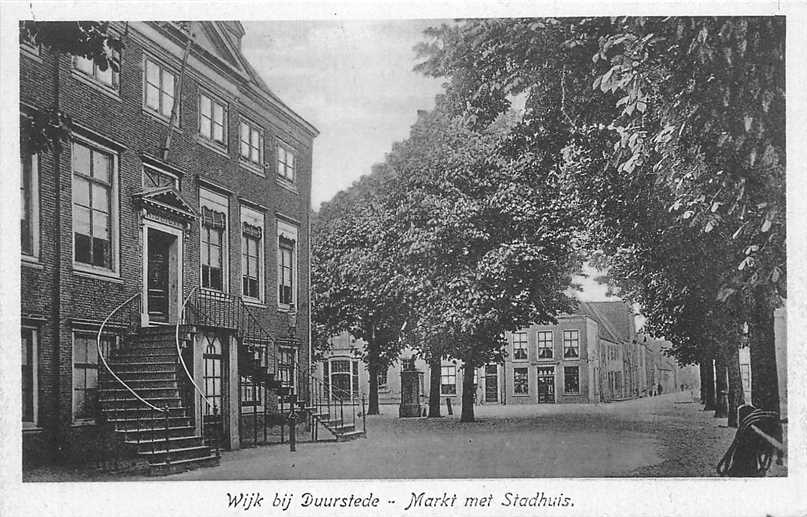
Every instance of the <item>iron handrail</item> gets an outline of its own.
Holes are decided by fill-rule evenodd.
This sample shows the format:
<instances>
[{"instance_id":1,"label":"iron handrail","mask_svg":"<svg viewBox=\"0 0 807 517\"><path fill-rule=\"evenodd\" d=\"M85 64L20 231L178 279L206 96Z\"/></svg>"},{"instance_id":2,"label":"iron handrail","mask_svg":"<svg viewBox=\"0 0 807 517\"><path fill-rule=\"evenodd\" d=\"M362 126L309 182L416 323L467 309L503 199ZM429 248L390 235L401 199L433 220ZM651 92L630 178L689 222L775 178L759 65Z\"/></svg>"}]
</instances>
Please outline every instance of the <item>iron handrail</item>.
<instances>
[{"instance_id":1,"label":"iron handrail","mask_svg":"<svg viewBox=\"0 0 807 517\"><path fill-rule=\"evenodd\" d=\"M350 391L335 387L328 383L327 384L330 392L328 397L330 398L334 392L341 395L348 395L348 397L351 401L355 399L357 404L361 395L364 395L364 392L360 390L356 395L354 395L352 389ZM303 369L295 359L294 364L297 367L298 371L302 373L315 383L325 386L324 380L318 378L311 368ZM344 398L339 398L343 401L347 399Z\"/></svg>"},{"instance_id":2,"label":"iron handrail","mask_svg":"<svg viewBox=\"0 0 807 517\"><path fill-rule=\"evenodd\" d=\"M179 338L179 333L180 327L183 323L185 314L186 307L191 297L198 288L196 285L190 292L185 299L182 306L175 330L175 342L178 358L181 365L188 378L198 394L200 395L207 405L215 410L215 406L208 398L198 385L191 374L182 356Z\"/></svg>"},{"instance_id":3,"label":"iron handrail","mask_svg":"<svg viewBox=\"0 0 807 517\"><path fill-rule=\"evenodd\" d=\"M139 292L129 298L114 309L103 321L98 331L97 338L97 347L99 356L106 370L125 388L140 401L147 406L159 412L167 412L167 408L166 410L161 409L142 398L112 370L103 354L101 343L101 339L104 328L110 319L122 308L141 296Z\"/></svg>"}]
</instances>

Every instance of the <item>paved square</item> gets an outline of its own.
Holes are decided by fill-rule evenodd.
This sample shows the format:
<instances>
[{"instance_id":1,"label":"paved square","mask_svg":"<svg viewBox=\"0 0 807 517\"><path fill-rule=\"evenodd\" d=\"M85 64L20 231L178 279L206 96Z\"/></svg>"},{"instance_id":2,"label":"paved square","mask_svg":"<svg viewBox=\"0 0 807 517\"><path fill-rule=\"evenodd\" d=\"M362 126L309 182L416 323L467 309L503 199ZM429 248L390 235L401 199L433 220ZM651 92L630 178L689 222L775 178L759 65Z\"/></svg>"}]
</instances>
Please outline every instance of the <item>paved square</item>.
<instances>
[{"instance_id":1,"label":"paved square","mask_svg":"<svg viewBox=\"0 0 807 517\"><path fill-rule=\"evenodd\" d=\"M733 439L735 430L722 427L726 419L716 419L686 392L650 398L598 405L482 406L476 408L478 423L460 423L457 416L434 419L397 419L397 407L382 408L384 414L367 418L368 438L344 443L301 443L294 454L285 446L262 447L224 453L220 467L187 472L162 478L168 480L432 478L694 476L715 476L714 467Z\"/></svg>"}]
</instances>

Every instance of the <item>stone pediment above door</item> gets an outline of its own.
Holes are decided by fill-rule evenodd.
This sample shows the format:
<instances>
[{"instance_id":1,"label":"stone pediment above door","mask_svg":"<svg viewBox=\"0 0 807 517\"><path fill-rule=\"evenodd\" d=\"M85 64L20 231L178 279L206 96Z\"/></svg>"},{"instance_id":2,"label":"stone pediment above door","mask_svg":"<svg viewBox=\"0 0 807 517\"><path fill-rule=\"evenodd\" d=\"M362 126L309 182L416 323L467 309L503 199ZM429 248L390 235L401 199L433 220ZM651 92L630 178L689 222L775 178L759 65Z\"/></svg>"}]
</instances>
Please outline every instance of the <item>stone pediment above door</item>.
<instances>
[{"instance_id":1,"label":"stone pediment above door","mask_svg":"<svg viewBox=\"0 0 807 517\"><path fill-rule=\"evenodd\" d=\"M174 187L168 186L139 192L133 196L133 201L136 207L143 210L143 214L146 218L186 229L197 219L198 215L192 206L188 204Z\"/></svg>"}]
</instances>

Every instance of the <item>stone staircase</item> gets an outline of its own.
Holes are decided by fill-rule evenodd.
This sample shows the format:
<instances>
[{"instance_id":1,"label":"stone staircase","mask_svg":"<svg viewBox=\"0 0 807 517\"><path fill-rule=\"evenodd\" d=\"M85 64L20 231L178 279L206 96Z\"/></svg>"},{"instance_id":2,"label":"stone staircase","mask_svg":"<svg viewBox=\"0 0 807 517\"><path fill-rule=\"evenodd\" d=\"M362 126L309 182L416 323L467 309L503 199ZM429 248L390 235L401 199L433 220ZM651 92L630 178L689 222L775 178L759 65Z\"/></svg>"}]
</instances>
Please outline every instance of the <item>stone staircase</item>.
<instances>
[{"instance_id":1,"label":"stone staircase","mask_svg":"<svg viewBox=\"0 0 807 517\"><path fill-rule=\"evenodd\" d=\"M124 446L134 455L146 461L150 475L162 475L205 466L216 466L220 463L219 451L204 443L202 436L196 433L193 418L193 409L185 406L180 396L177 366L178 362L175 340L175 327L142 327L137 333L125 337L126 342L120 350L111 352L108 358L109 367L133 390L148 403L163 410L159 411L145 404L103 369L99 370L99 404L104 420L109 423Z\"/></svg>"},{"instance_id":2,"label":"stone staircase","mask_svg":"<svg viewBox=\"0 0 807 517\"><path fill-rule=\"evenodd\" d=\"M311 416L334 436L337 441L343 441L352 440L358 438L366 437L366 432L361 429L356 429L356 422L348 422L341 418L333 417L327 412L314 411L318 408L308 406L304 409L311 412Z\"/></svg>"},{"instance_id":3,"label":"stone staircase","mask_svg":"<svg viewBox=\"0 0 807 517\"><path fill-rule=\"evenodd\" d=\"M305 372L308 381L309 401L305 402L301 401L297 405L309 415L313 426L320 425L338 441L346 441L366 437L364 419L360 430L357 424L357 417L365 418L363 399L360 406L358 397L351 393L341 391L336 388L326 388L320 379L310 372ZM343 398L341 400L332 400L333 395Z\"/></svg>"}]
</instances>

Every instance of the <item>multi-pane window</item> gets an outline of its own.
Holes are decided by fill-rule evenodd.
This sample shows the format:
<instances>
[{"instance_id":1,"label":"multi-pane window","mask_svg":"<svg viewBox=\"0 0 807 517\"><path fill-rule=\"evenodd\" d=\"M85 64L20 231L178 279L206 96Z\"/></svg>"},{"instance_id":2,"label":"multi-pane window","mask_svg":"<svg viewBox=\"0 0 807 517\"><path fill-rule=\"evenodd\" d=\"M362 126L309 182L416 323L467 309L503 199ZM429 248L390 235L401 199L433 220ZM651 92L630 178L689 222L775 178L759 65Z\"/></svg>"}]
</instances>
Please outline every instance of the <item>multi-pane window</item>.
<instances>
[{"instance_id":1,"label":"multi-pane window","mask_svg":"<svg viewBox=\"0 0 807 517\"><path fill-rule=\"evenodd\" d=\"M97 409L98 371L98 347L95 333L75 332L73 342L73 420L95 419ZM101 336L101 343L102 351L107 357L114 344L115 340L114 336Z\"/></svg>"},{"instance_id":2,"label":"multi-pane window","mask_svg":"<svg viewBox=\"0 0 807 517\"><path fill-rule=\"evenodd\" d=\"M377 385L379 389L387 388L388 380L388 371L386 368L382 368L377 374Z\"/></svg>"},{"instance_id":3,"label":"multi-pane window","mask_svg":"<svg viewBox=\"0 0 807 517\"><path fill-rule=\"evenodd\" d=\"M113 269L112 244L113 231L112 224L114 165L113 155L79 142L73 142L72 153L73 180L72 187L73 211L74 251L74 262L102 268Z\"/></svg>"},{"instance_id":4,"label":"multi-pane window","mask_svg":"<svg viewBox=\"0 0 807 517\"><path fill-rule=\"evenodd\" d=\"M245 120L241 120L239 130L239 154L242 159L258 166L262 166L263 162L263 133L257 125Z\"/></svg>"},{"instance_id":5,"label":"multi-pane window","mask_svg":"<svg viewBox=\"0 0 807 517\"><path fill-rule=\"evenodd\" d=\"M293 302L293 265L294 243L281 238L279 245L280 252L279 275L279 291L280 303L284 305L291 305Z\"/></svg>"},{"instance_id":6,"label":"multi-pane window","mask_svg":"<svg viewBox=\"0 0 807 517\"><path fill-rule=\"evenodd\" d=\"M223 375L222 368L224 356L223 357L221 340L216 334L205 334L203 342L205 346L203 354L203 381L206 399L208 403L204 404L204 411L205 415L216 415L221 413L223 396Z\"/></svg>"},{"instance_id":7,"label":"multi-pane window","mask_svg":"<svg viewBox=\"0 0 807 517\"><path fill-rule=\"evenodd\" d=\"M240 376L240 400L241 406L249 412L253 411L257 408L263 407L263 395L261 386L256 384L248 377Z\"/></svg>"},{"instance_id":8,"label":"multi-pane window","mask_svg":"<svg viewBox=\"0 0 807 517\"><path fill-rule=\"evenodd\" d=\"M21 333L22 348L21 352L22 366L21 370L22 392L22 422L36 422L35 410L36 386L35 378L36 374L36 344L37 334L35 329L23 327Z\"/></svg>"},{"instance_id":9,"label":"multi-pane window","mask_svg":"<svg viewBox=\"0 0 807 517\"><path fill-rule=\"evenodd\" d=\"M263 256L263 214L243 206L241 207L242 229L242 296L262 300Z\"/></svg>"},{"instance_id":10,"label":"multi-pane window","mask_svg":"<svg viewBox=\"0 0 807 517\"><path fill-rule=\"evenodd\" d=\"M445 366L441 366L441 394L446 395L456 395L457 392L456 366L452 365Z\"/></svg>"},{"instance_id":11,"label":"multi-pane window","mask_svg":"<svg viewBox=\"0 0 807 517\"><path fill-rule=\"evenodd\" d=\"M527 345L528 347L527 333L522 331L512 333L513 353L513 360L528 360Z\"/></svg>"},{"instance_id":12,"label":"multi-pane window","mask_svg":"<svg viewBox=\"0 0 807 517\"><path fill-rule=\"evenodd\" d=\"M105 47L106 54L115 65L114 67L110 64L106 66L106 69L102 69L94 60L81 56L74 56L73 61L74 68L83 75L89 78L107 88L118 91L120 83L120 55L118 51L109 49Z\"/></svg>"},{"instance_id":13,"label":"multi-pane window","mask_svg":"<svg viewBox=\"0 0 807 517\"><path fill-rule=\"evenodd\" d=\"M579 330L563 330L563 342L564 358L579 358Z\"/></svg>"},{"instance_id":14,"label":"multi-pane window","mask_svg":"<svg viewBox=\"0 0 807 517\"><path fill-rule=\"evenodd\" d=\"M297 252L298 232L297 227L278 219L277 225L278 237L277 243L278 247L277 266L278 304L281 309L294 309L297 301Z\"/></svg>"},{"instance_id":15,"label":"multi-pane window","mask_svg":"<svg viewBox=\"0 0 807 517\"><path fill-rule=\"evenodd\" d=\"M284 180L290 182L294 182L295 178L296 157L294 152L291 148L282 142L278 142L277 147L277 165L278 175Z\"/></svg>"},{"instance_id":16,"label":"multi-pane window","mask_svg":"<svg viewBox=\"0 0 807 517\"><path fill-rule=\"evenodd\" d=\"M296 354L294 348L280 348L279 351L278 379L283 386L294 387L294 374L295 370Z\"/></svg>"},{"instance_id":17,"label":"multi-pane window","mask_svg":"<svg viewBox=\"0 0 807 517\"><path fill-rule=\"evenodd\" d=\"M148 110L166 118L170 117L174 105L176 77L174 73L152 60L146 58L145 65L145 106ZM177 119L178 121L179 110L177 107Z\"/></svg>"},{"instance_id":18,"label":"multi-pane window","mask_svg":"<svg viewBox=\"0 0 807 517\"><path fill-rule=\"evenodd\" d=\"M330 382L328 383L332 399L341 400L347 400L354 396L358 396L358 372L359 366L358 361L343 359L333 359L330 361L329 376Z\"/></svg>"},{"instance_id":19,"label":"multi-pane window","mask_svg":"<svg viewBox=\"0 0 807 517\"><path fill-rule=\"evenodd\" d=\"M38 257L38 242L39 238L38 215L38 155L24 154L21 158L21 177L20 190L21 212L20 216L21 226L21 250L23 255Z\"/></svg>"},{"instance_id":20,"label":"multi-pane window","mask_svg":"<svg viewBox=\"0 0 807 517\"><path fill-rule=\"evenodd\" d=\"M565 366L564 369L564 393L579 393L579 367L575 366Z\"/></svg>"},{"instance_id":21,"label":"multi-pane window","mask_svg":"<svg viewBox=\"0 0 807 517\"><path fill-rule=\"evenodd\" d=\"M513 372L514 394L519 395L524 395L528 394L529 390L528 372L528 368L514 368Z\"/></svg>"},{"instance_id":22,"label":"multi-pane window","mask_svg":"<svg viewBox=\"0 0 807 517\"><path fill-rule=\"evenodd\" d=\"M202 216L200 260L201 264L201 284L203 288L221 291L225 290L227 246L226 245L228 203L227 198L200 188L200 199Z\"/></svg>"},{"instance_id":23,"label":"multi-pane window","mask_svg":"<svg viewBox=\"0 0 807 517\"><path fill-rule=\"evenodd\" d=\"M201 93L199 103L199 129L201 136L216 143L221 146L226 147L227 109L225 105L214 98Z\"/></svg>"},{"instance_id":24,"label":"multi-pane window","mask_svg":"<svg viewBox=\"0 0 807 517\"><path fill-rule=\"evenodd\" d=\"M552 331L538 331L536 335L537 355L539 359L549 359L553 358L553 335Z\"/></svg>"}]
</instances>

